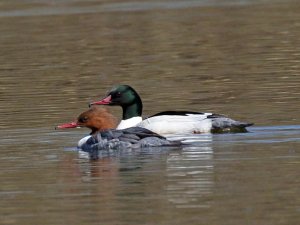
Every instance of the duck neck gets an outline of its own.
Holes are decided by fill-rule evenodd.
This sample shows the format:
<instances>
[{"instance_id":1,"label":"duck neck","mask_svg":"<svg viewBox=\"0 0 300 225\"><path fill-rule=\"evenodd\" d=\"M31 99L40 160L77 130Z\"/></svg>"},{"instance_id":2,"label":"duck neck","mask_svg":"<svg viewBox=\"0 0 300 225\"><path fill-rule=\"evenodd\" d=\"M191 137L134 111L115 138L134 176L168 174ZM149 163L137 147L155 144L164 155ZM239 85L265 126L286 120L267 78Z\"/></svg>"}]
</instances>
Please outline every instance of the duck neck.
<instances>
[{"instance_id":1,"label":"duck neck","mask_svg":"<svg viewBox=\"0 0 300 225\"><path fill-rule=\"evenodd\" d=\"M99 131L99 129L93 127L92 129L91 127L92 130L90 134L90 135L94 135L95 133Z\"/></svg>"},{"instance_id":2,"label":"duck neck","mask_svg":"<svg viewBox=\"0 0 300 225\"><path fill-rule=\"evenodd\" d=\"M137 117L137 116L141 117L142 113L142 107L143 109L142 103L140 99L139 99L134 102L134 103L130 105L122 106L123 112L123 117L122 119L124 120L129 119L133 117Z\"/></svg>"}]
</instances>

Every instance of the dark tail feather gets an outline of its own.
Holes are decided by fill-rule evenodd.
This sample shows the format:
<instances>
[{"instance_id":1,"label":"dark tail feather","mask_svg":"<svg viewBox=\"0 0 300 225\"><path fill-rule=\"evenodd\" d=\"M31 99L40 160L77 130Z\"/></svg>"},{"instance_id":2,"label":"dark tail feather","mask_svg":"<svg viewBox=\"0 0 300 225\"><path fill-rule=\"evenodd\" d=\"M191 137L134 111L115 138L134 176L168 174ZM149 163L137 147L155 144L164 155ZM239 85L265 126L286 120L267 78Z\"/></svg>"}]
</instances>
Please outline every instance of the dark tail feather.
<instances>
[{"instance_id":1,"label":"dark tail feather","mask_svg":"<svg viewBox=\"0 0 300 225\"><path fill-rule=\"evenodd\" d=\"M240 122L236 121L240 124L236 125L237 126L243 128L248 127L254 125L254 123Z\"/></svg>"},{"instance_id":2,"label":"dark tail feather","mask_svg":"<svg viewBox=\"0 0 300 225\"><path fill-rule=\"evenodd\" d=\"M216 117L212 119L212 133L235 133L244 132L248 132L246 128L253 125L253 123L243 122L233 120L229 118L223 117Z\"/></svg>"}]
</instances>

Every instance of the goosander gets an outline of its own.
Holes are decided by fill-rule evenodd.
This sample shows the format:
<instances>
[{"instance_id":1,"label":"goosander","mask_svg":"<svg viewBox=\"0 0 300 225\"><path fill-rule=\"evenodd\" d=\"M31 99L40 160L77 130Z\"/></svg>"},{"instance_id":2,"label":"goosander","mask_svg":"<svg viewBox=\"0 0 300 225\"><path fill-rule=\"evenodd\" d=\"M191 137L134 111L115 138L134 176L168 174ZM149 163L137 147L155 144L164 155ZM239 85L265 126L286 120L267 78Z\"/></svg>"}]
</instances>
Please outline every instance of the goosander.
<instances>
[{"instance_id":1,"label":"goosander","mask_svg":"<svg viewBox=\"0 0 300 225\"><path fill-rule=\"evenodd\" d=\"M74 121L60 125L57 126L56 129L75 128L86 127L91 129L91 131L90 135L84 137L78 141L77 147L80 148L85 144L88 139L92 137L96 132L116 128L117 124L117 119L105 108L95 107L91 107L90 109L82 113L78 116L76 121Z\"/></svg>"},{"instance_id":2,"label":"goosander","mask_svg":"<svg viewBox=\"0 0 300 225\"><path fill-rule=\"evenodd\" d=\"M110 105L112 106L117 105L122 107L123 113L122 120L116 129L122 129L134 126L136 126L148 129L160 135L177 134L214 133L241 132L247 132L246 127L253 125L253 123L239 122L222 115L211 113L206 113L187 111L164 111L151 116L143 120L142 115L143 104L141 99L137 92L133 88L128 85L119 85L112 88L109 92L106 97L99 101L97 101L89 104L91 105Z\"/></svg>"},{"instance_id":3,"label":"goosander","mask_svg":"<svg viewBox=\"0 0 300 225\"><path fill-rule=\"evenodd\" d=\"M116 121L113 115L109 113L106 109L95 107L93 107L88 110L82 113L78 116L77 121L75 121L57 126L56 128L67 128L86 127L91 129L92 131L90 135L81 139L78 143L78 146L81 150L89 153L91 159L97 159L99 150L118 150L132 148L154 147L163 146L178 146L182 143L178 141L169 141L164 137L157 134L147 129L140 127L132 127L120 130L112 129L116 127Z\"/></svg>"}]
</instances>

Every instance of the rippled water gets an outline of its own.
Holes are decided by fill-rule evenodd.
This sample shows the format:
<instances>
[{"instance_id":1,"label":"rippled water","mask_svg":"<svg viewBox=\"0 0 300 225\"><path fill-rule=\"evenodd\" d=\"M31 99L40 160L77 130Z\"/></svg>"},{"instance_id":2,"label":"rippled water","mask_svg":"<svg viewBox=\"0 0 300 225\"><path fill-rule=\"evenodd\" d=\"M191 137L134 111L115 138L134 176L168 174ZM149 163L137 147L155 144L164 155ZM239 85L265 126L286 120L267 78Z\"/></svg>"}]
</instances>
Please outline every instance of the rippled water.
<instances>
[{"instance_id":1,"label":"rippled water","mask_svg":"<svg viewBox=\"0 0 300 225\"><path fill-rule=\"evenodd\" d=\"M135 1L85 1L75 0L53 1L25 1L13 0L0 3L0 106L1 160L0 217L1 224L175 224L299 224L300 218L299 166L300 128L299 110L300 82L299 69L300 55L300 9L297 1ZM72 120L82 111L86 109L89 101L98 99L112 86L119 83L131 84L141 94L144 104L144 114L149 115L165 110L193 110L226 114L232 118L256 123L249 133L216 135L198 135L185 137L194 144L172 149L161 148L137 151L121 151L111 155L103 154L100 160L91 162L80 158L74 148L78 140L89 132L85 129L54 131L55 125ZM120 116L120 108L111 108L113 113Z\"/></svg>"}]
</instances>

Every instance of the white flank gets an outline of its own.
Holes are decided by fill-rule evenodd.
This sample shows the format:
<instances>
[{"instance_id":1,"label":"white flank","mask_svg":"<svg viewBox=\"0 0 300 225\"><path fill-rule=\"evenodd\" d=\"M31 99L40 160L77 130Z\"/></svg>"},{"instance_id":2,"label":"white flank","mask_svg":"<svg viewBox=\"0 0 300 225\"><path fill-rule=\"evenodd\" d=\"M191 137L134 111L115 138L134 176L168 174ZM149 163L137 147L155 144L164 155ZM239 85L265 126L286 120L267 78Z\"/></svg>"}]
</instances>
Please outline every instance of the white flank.
<instances>
[{"instance_id":1,"label":"white flank","mask_svg":"<svg viewBox=\"0 0 300 225\"><path fill-rule=\"evenodd\" d=\"M204 114L189 114L184 116L178 115L166 115L151 117L140 122L137 126L145 128L162 135L171 134L177 134L200 133L210 133L212 126L212 120L207 118L212 113L206 113Z\"/></svg>"},{"instance_id":2,"label":"white flank","mask_svg":"<svg viewBox=\"0 0 300 225\"><path fill-rule=\"evenodd\" d=\"M90 135L87 136L79 140L77 146L79 148L81 148L83 144L85 144L87 140L92 136Z\"/></svg>"},{"instance_id":3,"label":"white flank","mask_svg":"<svg viewBox=\"0 0 300 225\"><path fill-rule=\"evenodd\" d=\"M117 128L116 128L117 130L124 129L135 126L142 121L142 117L133 117L131 118L126 120L122 120L119 124Z\"/></svg>"}]
</instances>

